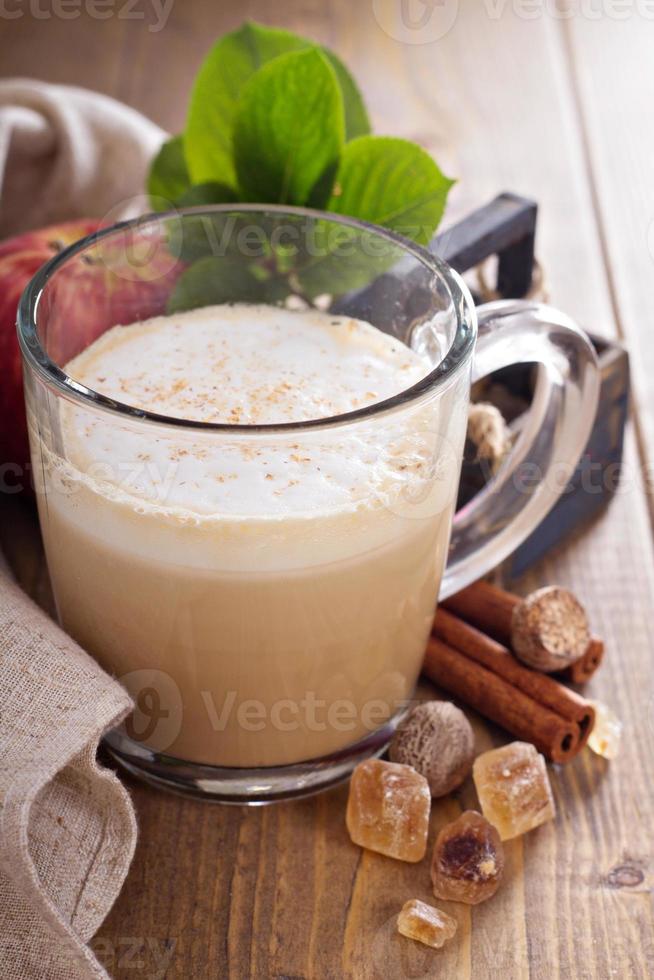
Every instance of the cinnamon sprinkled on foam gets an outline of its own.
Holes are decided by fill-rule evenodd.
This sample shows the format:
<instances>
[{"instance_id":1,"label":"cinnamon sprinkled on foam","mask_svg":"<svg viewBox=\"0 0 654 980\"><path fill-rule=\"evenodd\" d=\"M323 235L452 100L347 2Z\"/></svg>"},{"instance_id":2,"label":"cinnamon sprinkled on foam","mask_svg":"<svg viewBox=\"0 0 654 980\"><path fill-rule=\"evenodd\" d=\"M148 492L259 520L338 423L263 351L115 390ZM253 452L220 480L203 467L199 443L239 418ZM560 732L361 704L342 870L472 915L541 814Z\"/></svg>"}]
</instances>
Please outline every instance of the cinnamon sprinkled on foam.
<instances>
[{"instance_id":1,"label":"cinnamon sprinkled on foam","mask_svg":"<svg viewBox=\"0 0 654 980\"><path fill-rule=\"evenodd\" d=\"M273 307L238 304L212 307L112 328L67 366L68 374L91 388L134 407L189 420L255 425L302 421L342 414L387 398L409 387L429 371L432 365L398 341L366 323L313 310L298 312ZM116 438L115 419L109 424L72 411L66 426L66 441L81 470L98 461L121 473L131 465L135 469L127 484L129 493L168 506L186 508L196 513L276 514L355 505L388 480L389 472L420 464L421 453L404 432L404 424L391 435L384 424L376 426L374 444L359 435L328 436L326 444L309 445L295 433L273 447L248 438L227 445L218 435L204 438L137 427Z\"/></svg>"},{"instance_id":2,"label":"cinnamon sprinkled on foam","mask_svg":"<svg viewBox=\"0 0 654 980\"><path fill-rule=\"evenodd\" d=\"M361 321L314 311L295 312L272 307L239 304L205 308L111 329L68 366L68 373L92 388L135 407L190 420L252 425L302 421L344 413L392 396L425 374L429 367L401 343Z\"/></svg>"}]
</instances>

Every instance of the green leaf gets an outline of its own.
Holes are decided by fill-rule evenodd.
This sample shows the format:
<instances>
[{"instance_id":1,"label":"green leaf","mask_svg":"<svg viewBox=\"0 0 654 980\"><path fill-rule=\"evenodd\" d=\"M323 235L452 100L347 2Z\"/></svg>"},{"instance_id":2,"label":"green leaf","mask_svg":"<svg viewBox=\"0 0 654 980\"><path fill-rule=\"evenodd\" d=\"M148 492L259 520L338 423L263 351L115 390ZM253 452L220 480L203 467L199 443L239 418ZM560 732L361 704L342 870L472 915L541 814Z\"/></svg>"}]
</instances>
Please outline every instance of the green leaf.
<instances>
[{"instance_id":1,"label":"green leaf","mask_svg":"<svg viewBox=\"0 0 654 980\"><path fill-rule=\"evenodd\" d=\"M330 62L336 74L342 92L345 117L345 137L348 141L370 133L371 129L368 114L361 94L352 76L342 61L332 52L322 47L323 52Z\"/></svg>"},{"instance_id":2,"label":"green leaf","mask_svg":"<svg viewBox=\"0 0 654 980\"><path fill-rule=\"evenodd\" d=\"M241 92L245 84L262 66L280 55L314 47L313 42L285 30L270 28L254 23L246 23L242 27L220 39L211 50L200 68L192 92L184 138L186 157L193 182L218 181L236 187L232 147L234 121ZM347 140L368 133L370 128L363 100L351 75L337 56L324 51L336 73L343 97Z\"/></svg>"},{"instance_id":3,"label":"green leaf","mask_svg":"<svg viewBox=\"0 0 654 980\"><path fill-rule=\"evenodd\" d=\"M214 45L201 67L193 87L184 137L186 154L192 179L197 182L216 180L236 187L236 176L232 160L232 129L237 105L242 88L251 76L265 63L276 56L301 47L302 41L287 31L262 28L258 25L247 23L237 30L224 36Z\"/></svg>"},{"instance_id":4,"label":"green leaf","mask_svg":"<svg viewBox=\"0 0 654 980\"><path fill-rule=\"evenodd\" d=\"M147 181L147 190L154 210L165 210L190 188L190 177L188 172L184 155L183 140L182 136L175 136L164 143L152 162Z\"/></svg>"},{"instance_id":5,"label":"green leaf","mask_svg":"<svg viewBox=\"0 0 654 980\"><path fill-rule=\"evenodd\" d=\"M405 249L391 241L381 240L377 232L346 225L338 226L326 219L319 219L312 231L311 253L307 255L298 255L294 277L303 295L311 299L322 294L329 294L335 299L348 292L370 286L406 255Z\"/></svg>"},{"instance_id":6,"label":"green leaf","mask_svg":"<svg viewBox=\"0 0 654 980\"><path fill-rule=\"evenodd\" d=\"M363 136L347 144L342 154L334 191L328 205L329 210L352 216L392 229L421 244L428 244L441 219L449 190L454 182L443 174L428 153L415 144L398 138L370 136Z\"/></svg>"},{"instance_id":7,"label":"green leaf","mask_svg":"<svg viewBox=\"0 0 654 980\"><path fill-rule=\"evenodd\" d=\"M216 213L204 213L184 216L183 221L171 222L170 242L169 249L179 256L182 261L190 264L202 258L213 255L221 256L230 251L232 233L230 225L234 223L231 215L220 212Z\"/></svg>"},{"instance_id":8,"label":"green leaf","mask_svg":"<svg viewBox=\"0 0 654 980\"><path fill-rule=\"evenodd\" d=\"M186 215L183 221L171 222L171 249L187 264L208 256L223 257L229 255L246 259L266 260L272 254L271 229L281 221L277 216L267 216L258 212L241 211L236 203L232 209L220 210L208 210Z\"/></svg>"},{"instance_id":9,"label":"green leaf","mask_svg":"<svg viewBox=\"0 0 654 980\"><path fill-rule=\"evenodd\" d=\"M234 127L234 157L241 194L245 200L303 205L312 197L312 189L322 186L322 197L326 200L324 174L334 171L344 143L344 119L342 99L334 70L321 52L314 48L279 56L260 69L245 86L240 100Z\"/></svg>"},{"instance_id":10,"label":"green leaf","mask_svg":"<svg viewBox=\"0 0 654 980\"><path fill-rule=\"evenodd\" d=\"M283 302L292 292L287 276L273 271L258 259L249 260L240 255L226 254L221 256L207 256L195 261L180 277L168 300L167 313L173 313L205 306L236 302L276 304Z\"/></svg>"},{"instance_id":11,"label":"green leaf","mask_svg":"<svg viewBox=\"0 0 654 980\"><path fill-rule=\"evenodd\" d=\"M233 302L256 302L261 299L263 289L261 283L253 276L249 267L240 257L227 255L222 257L209 256L198 260L182 274L168 300L167 313L174 313L205 306Z\"/></svg>"},{"instance_id":12,"label":"green leaf","mask_svg":"<svg viewBox=\"0 0 654 980\"><path fill-rule=\"evenodd\" d=\"M216 182L206 182L208 183L196 184L190 187L175 201L175 205L181 208L186 207L199 206L205 204L231 203L237 201L237 193L229 186Z\"/></svg>"}]
</instances>

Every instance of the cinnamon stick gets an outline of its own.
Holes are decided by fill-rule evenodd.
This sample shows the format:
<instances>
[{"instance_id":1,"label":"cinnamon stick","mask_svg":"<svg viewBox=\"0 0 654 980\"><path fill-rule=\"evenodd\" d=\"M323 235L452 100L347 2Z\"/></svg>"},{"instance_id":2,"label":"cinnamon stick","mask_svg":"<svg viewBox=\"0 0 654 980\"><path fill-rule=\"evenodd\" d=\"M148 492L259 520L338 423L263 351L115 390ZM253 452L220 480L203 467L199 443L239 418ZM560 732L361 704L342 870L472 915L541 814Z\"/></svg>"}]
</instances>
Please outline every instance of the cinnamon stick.
<instances>
[{"instance_id":1,"label":"cinnamon stick","mask_svg":"<svg viewBox=\"0 0 654 980\"><path fill-rule=\"evenodd\" d=\"M428 643L423 666L424 673L441 688L449 692L510 732L519 739L533 743L541 752L554 762L564 763L570 761L579 751L580 729L576 724L555 713L521 691L499 675L432 635Z\"/></svg>"},{"instance_id":2,"label":"cinnamon stick","mask_svg":"<svg viewBox=\"0 0 654 980\"><path fill-rule=\"evenodd\" d=\"M512 627L514 610L523 600L518 596L484 581L479 581L443 601L441 606L508 647L512 646ZM589 680L602 662L604 649L602 641L596 637L592 637L580 659L558 673L558 677L568 682L582 684Z\"/></svg>"},{"instance_id":3,"label":"cinnamon stick","mask_svg":"<svg viewBox=\"0 0 654 980\"><path fill-rule=\"evenodd\" d=\"M597 637L592 637L584 654L581 658L558 675L561 679L574 684L581 685L586 683L595 673L601 664L604 656L604 644L602 640Z\"/></svg>"},{"instance_id":4,"label":"cinnamon stick","mask_svg":"<svg viewBox=\"0 0 654 980\"><path fill-rule=\"evenodd\" d=\"M579 727L580 748L584 746L594 721L594 709L589 702L548 675L529 668L520 663L506 647L441 607L437 612L432 630L434 635L447 644L492 671L513 686L556 714Z\"/></svg>"},{"instance_id":5,"label":"cinnamon stick","mask_svg":"<svg viewBox=\"0 0 654 980\"><path fill-rule=\"evenodd\" d=\"M506 646L510 646L513 611L520 601L520 597L499 588L485 581L478 581L445 600L441 603L440 607L450 611Z\"/></svg>"}]
</instances>

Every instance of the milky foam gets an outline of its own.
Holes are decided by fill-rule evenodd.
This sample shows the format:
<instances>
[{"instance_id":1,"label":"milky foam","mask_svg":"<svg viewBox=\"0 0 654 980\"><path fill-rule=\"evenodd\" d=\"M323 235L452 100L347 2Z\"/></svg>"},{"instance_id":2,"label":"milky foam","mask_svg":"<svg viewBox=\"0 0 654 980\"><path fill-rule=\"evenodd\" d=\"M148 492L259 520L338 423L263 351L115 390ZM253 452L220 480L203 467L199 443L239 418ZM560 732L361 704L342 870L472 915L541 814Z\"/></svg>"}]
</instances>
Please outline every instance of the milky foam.
<instances>
[{"instance_id":1,"label":"milky foam","mask_svg":"<svg viewBox=\"0 0 654 980\"><path fill-rule=\"evenodd\" d=\"M263 305L235 304L203 308L111 329L66 367L69 374L92 389L130 405L169 416L197 421L251 425L297 422L339 415L383 400L412 385L430 370L430 365L402 343L362 321L312 310L299 312Z\"/></svg>"},{"instance_id":2,"label":"milky foam","mask_svg":"<svg viewBox=\"0 0 654 980\"><path fill-rule=\"evenodd\" d=\"M377 403L411 386L433 368L430 363L400 342L364 322L316 311L290 311L273 307L240 304L210 307L113 328L67 365L69 375L94 390L135 407L177 418L237 424L264 424L303 421L337 415ZM407 481L424 462L425 442L407 427L407 419L383 420L339 430L295 433L265 437L179 431L171 428L119 423L115 416L97 415L69 406L63 425L68 462L113 492L133 496L146 505L204 516L259 517L324 513L379 503L391 483Z\"/></svg>"}]
</instances>

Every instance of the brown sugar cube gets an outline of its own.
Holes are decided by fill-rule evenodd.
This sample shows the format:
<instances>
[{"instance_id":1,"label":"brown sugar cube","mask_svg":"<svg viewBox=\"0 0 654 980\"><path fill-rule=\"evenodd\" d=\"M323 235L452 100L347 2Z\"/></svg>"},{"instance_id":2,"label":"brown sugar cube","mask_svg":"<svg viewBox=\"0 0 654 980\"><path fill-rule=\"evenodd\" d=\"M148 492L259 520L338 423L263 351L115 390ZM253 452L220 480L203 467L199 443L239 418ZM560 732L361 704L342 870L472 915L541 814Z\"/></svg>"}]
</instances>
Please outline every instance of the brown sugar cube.
<instances>
[{"instance_id":1,"label":"brown sugar cube","mask_svg":"<svg viewBox=\"0 0 654 980\"><path fill-rule=\"evenodd\" d=\"M352 774L346 814L346 823L352 841L365 848L408 862L419 862L426 852L431 796L427 780L410 766L370 758L359 764Z\"/></svg>"},{"instance_id":2,"label":"brown sugar cube","mask_svg":"<svg viewBox=\"0 0 654 980\"><path fill-rule=\"evenodd\" d=\"M540 755L532 744L523 742L513 742L503 747L485 752L476 759L473 768L473 778L484 816L496 827L502 841L516 837L554 818L555 806L544 757Z\"/></svg>"},{"instance_id":3,"label":"brown sugar cube","mask_svg":"<svg viewBox=\"0 0 654 980\"><path fill-rule=\"evenodd\" d=\"M397 927L400 934L423 943L434 948L440 948L455 935L457 928L457 921L440 910L417 899L413 899L406 902L398 916Z\"/></svg>"},{"instance_id":4,"label":"brown sugar cube","mask_svg":"<svg viewBox=\"0 0 654 980\"><path fill-rule=\"evenodd\" d=\"M458 819L447 825L440 832L435 843L432 861L431 872L434 894L437 898L471 904L477 904L491 897L499 886L504 868L504 856L502 844L497 829L480 814L474 811L466 811Z\"/></svg>"}]
</instances>

